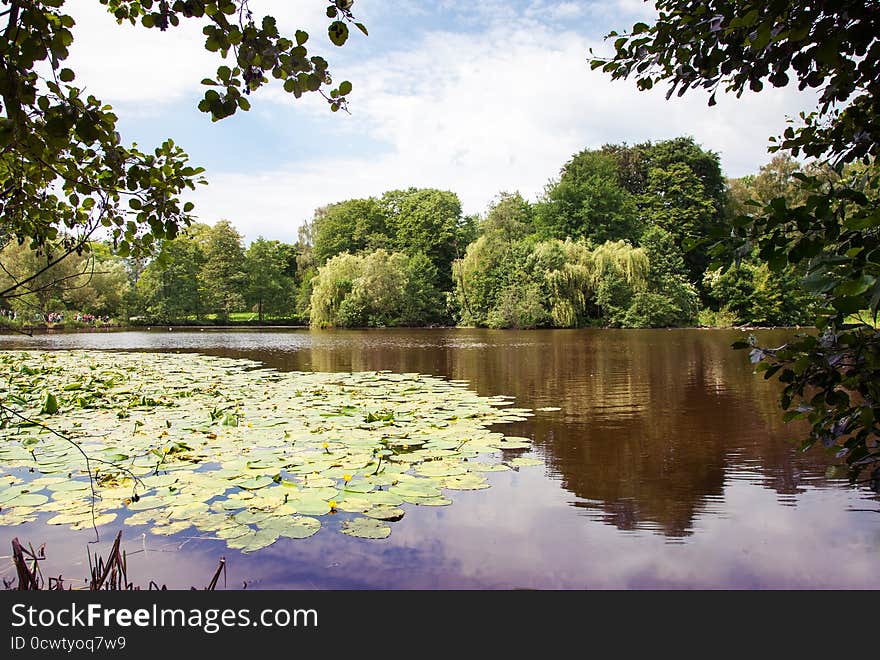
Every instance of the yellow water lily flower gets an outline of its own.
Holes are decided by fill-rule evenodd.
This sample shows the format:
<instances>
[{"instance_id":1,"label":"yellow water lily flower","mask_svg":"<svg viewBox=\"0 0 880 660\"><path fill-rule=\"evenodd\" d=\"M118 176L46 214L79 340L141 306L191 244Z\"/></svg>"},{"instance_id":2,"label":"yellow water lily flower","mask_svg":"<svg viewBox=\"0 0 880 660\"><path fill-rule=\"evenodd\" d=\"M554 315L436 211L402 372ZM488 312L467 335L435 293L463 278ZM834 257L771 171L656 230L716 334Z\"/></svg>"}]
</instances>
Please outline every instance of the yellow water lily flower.
<instances>
[{"instance_id":1,"label":"yellow water lily flower","mask_svg":"<svg viewBox=\"0 0 880 660\"><path fill-rule=\"evenodd\" d=\"M352 476L349 474L344 474L343 477L344 482L347 483L351 481L352 480Z\"/></svg>"},{"instance_id":2,"label":"yellow water lily flower","mask_svg":"<svg viewBox=\"0 0 880 660\"><path fill-rule=\"evenodd\" d=\"M330 500L329 503L328 503L331 509L331 510L335 510L337 507L337 502L334 500Z\"/></svg>"}]
</instances>

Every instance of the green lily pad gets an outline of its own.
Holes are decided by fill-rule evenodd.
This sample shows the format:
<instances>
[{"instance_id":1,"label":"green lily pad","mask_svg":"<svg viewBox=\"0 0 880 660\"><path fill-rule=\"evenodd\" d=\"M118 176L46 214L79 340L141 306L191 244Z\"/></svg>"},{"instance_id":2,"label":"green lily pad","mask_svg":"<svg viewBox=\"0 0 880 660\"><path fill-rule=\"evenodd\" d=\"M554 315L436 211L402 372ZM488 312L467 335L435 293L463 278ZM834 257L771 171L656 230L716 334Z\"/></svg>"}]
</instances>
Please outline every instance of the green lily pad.
<instances>
[{"instance_id":1,"label":"green lily pad","mask_svg":"<svg viewBox=\"0 0 880 660\"><path fill-rule=\"evenodd\" d=\"M444 488L455 490L477 490L489 488L490 486L483 477L475 474L466 474L466 475L447 477L439 481Z\"/></svg>"},{"instance_id":2,"label":"green lily pad","mask_svg":"<svg viewBox=\"0 0 880 660\"><path fill-rule=\"evenodd\" d=\"M344 490L347 492L364 494L369 492L374 489L374 485L363 480L356 481L351 481L344 486Z\"/></svg>"},{"instance_id":3,"label":"green lily pad","mask_svg":"<svg viewBox=\"0 0 880 660\"><path fill-rule=\"evenodd\" d=\"M449 476L462 475L467 473L467 468L461 464L443 461L431 461L416 466L415 471L418 475L429 477L445 477Z\"/></svg>"},{"instance_id":4,"label":"green lily pad","mask_svg":"<svg viewBox=\"0 0 880 660\"><path fill-rule=\"evenodd\" d=\"M241 488L248 490L255 490L266 487L274 483L271 477L261 475L235 481L234 483Z\"/></svg>"},{"instance_id":5,"label":"green lily pad","mask_svg":"<svg viewBox=\"0 0 880 660\"><path fill-rule=\"evenodd\" d=\"M528 449L532 446L530 442L512 441L503 441L495 444L496 448L504 450L515 450Z\"/></svg>"},{"instance_id":6,"label":"green lily pad","mask_svg":"<svg viewBox=\"0 0 880 660\"><path fill-rule=\"evenodd\" d=\"M35 507L40 506L48 502L50 498L45 495L37 493L23 493L12 499L7 502L7 506L24 507Z\"/></svg>"},{"instance_id":7,"label":"green lily pad","mask_svg":"<svg viewBox=\"0 0 880 660\"><path fill-rule=\"evenodd\" d=\"M442 497L423 497L407 496L404 501L407 503L422 506L447 506L452 504L452 500Z\"/></svg>"},{"instance_id":8,"label":"green lily pad","mask_svg":"<svg viewBox=\"0 0 880 660\"><path fill-rule=\"evenodd\" d=\"M501 472L510 470L509 466L503 463L493 463L491 464L474 461L468 463L468 471L478 473L487 472Z\"/></svg>"},{"instance_id":9,"label":"green lily pad","mask_svg":"<svg viewBox=\"0 0 880 660\"><path fill-rule=\"evenodd\" d=\"M378 505L365 511L363 515L375 519L389 521L397 521L403 518L405 511L401 508L388 505Z\"/></svg>"},{"instance_id":10,"label":"green lily pad","mask_svg":"<svg viewBox=\"0 0 880 660\"><path fill-rule=\"evenodd\" d=\"M291 504L298 513L310 516L317 515L324 515L330 512L331 508L328 501L317 498L304 497L290 500Z\"/></svg>"},{"instance_id":11,"label":"green lily pad","mask_svg":"<svg viewBox=\"0 0 880 660\"><path fill-rule=\"evenodd\" d=\"M279 537L284 537L294 539L302 539L310 537L319 531L321 524L319 520L315 518L306 516L290 516L292 517L278 518L259 526L259 529L278 533Z\"/></svg>"},{"instance_id":12,"label":"green lily pad","mask_svg":"<svg viewBox=\"0 0 880 660\"><path fill-rule=\"evenodd\" d=\"M271 532L252 532L226 540L227 545L233 549L238 549L245 553L253 552L269 546L273 544L279 539L280 535L270 531Z\"/></svg>"},{"instance_id":13,"label":"green lily pad","mask_svg":"<svg viewBox=\"0 0 880 660\"><path fill-rule=\"evenodd\" d=\"M367 539L386 539L391 533L391 527L379 520L368 518L354 518L354 519L343 522L341 528L342 533L351 536Z\"/></svg>"}]
</instances>

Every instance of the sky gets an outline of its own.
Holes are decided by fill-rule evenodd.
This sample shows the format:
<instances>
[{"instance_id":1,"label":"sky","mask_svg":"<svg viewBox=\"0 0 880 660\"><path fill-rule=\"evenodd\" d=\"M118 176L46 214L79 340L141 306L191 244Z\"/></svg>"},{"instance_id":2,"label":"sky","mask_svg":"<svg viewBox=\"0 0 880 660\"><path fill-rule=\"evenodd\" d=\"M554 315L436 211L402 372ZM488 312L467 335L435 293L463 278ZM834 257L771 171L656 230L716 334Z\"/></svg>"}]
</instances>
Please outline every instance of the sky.
<instances>
[{"instance_id":1,"label":"sky","mask_svg":"<svg viewBox=\"0 0 880 660\"><path fill-rule=\"evenodd\" d=\"M332 45L326 33L325 0L249 0L254 16L274 15L283 34L304 28L310 35L310 52L327 58L335 82L351 80L350 114L332 112L320 96L307 95L298 101L272 85L251 95L252 110L215 123L195 107L204 92L200 80L214 75L221 58L204 50L200 25L193 19L165 32L118 24L96 0L67 0L64 10L76 19L70 60L80 86L115 107L123 139L147 151L170 137L188 153L192 164L205 167L209 184L190 196L200 222L228 219L249 242L259 237L294 242L298 227L322 205L412 186L452 190L460 196L465 214L483 214L497 193L517 191L535 201L573 153L611 143L653 141L688 135L719 155L727 177L752 173L768 161L768 137L783 132L787 120L815 104L815 97L792 88L720 97L711 109L702 90L666 102L664 87L640 93L632 80L617 81L589 67L590 49L601 55L612 51L604 35L653 18L653 4L634 0L555 2L544 0L402 2L356 0L352 11L369 29L369 37L355 30L342 48Z\"/></svg>"}]
</instances>

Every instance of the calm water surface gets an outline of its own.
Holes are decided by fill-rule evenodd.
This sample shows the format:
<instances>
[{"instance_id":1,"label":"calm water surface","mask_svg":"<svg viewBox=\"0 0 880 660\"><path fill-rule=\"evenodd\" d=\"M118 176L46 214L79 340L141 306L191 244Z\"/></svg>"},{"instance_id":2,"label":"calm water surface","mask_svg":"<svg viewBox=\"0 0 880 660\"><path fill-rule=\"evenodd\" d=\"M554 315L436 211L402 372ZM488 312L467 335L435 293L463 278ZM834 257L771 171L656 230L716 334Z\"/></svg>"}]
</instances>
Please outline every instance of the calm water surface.
<instances>
[{"instance_id":1,"label":"calm water surface","mask_svg":"<svg viewBox=\"0 0 880 660\"><path fill-rule=\"evenodd\" d=\"M754 375L744 353L728 348L742 333L735 331L677 330L574 330L570 331L406 330L311 332L306 330L214 331L156 329L149 331L44 334L36 337L0 336L0 349L86 349L196 352L253 359L280 370L352 371L385 369L418 372L468 380L479 395L512 394L520 407L560 406L561 413L539 413L528 422L505 425L502 432L534 438L534 454L545 466L489 475L492 489L453 493L451 507L404 506L408 512L385 541L367 541L338 534L332 521L308 540L282 540L259 552L245 556L212 539L143 536L143 527L124 527L132 576L137 583L153 579L175 588L206 584L220 556L228 557L228 587L287 588L880 588L880 503L868 493L824 477L829 461L820 451L800 454L789 441L804 429L781 424L773 385ZM87 573L86 544L94 535L35 523L0 529L0 548L9 548L13 536L47 545L46 574L82 579ZM782 343L787 333L768 330L759 336L765 344Z\"/></svg>"}]
</instances>

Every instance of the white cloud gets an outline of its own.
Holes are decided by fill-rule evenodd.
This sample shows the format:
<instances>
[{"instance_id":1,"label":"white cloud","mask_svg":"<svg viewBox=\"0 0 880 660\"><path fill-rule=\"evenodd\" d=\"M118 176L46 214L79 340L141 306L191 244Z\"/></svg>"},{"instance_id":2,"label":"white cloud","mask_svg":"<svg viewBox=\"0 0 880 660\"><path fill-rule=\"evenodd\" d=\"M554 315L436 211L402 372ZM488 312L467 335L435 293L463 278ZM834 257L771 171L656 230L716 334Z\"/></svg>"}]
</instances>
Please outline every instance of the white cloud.
<instances>
[{"instance_id":1,"label":"white cloud","mask_svg":"<svg viewBox=\"0 0 880 660\"><path fill-rule=\"evenodd\" d=\"M292 163L280 169L255 174L228 172L212 175L213 184L197 196L204 218L229 217L252 239L258 234L293 240L297 221L310 217L315 206L410 185L456 190L467 212L481 212L499 190L517 190L534 199L574 152L608 143L665 139L690 134L706 147L718 151L728 175L737 176L753 171L767 160L767 138L782 131L786 115L795 115L809 99L792 90L769 90L737 100L719 95L719 104L711 109L700 91L666 102L664 91L638 92L631 81L612 81L600 72L590 71L587 59L591 42L576 33L513 24L481 34L429 33L410 50L391 53L336 71L356 83L351 117L332 116L314 106L326 118L326 130L340 141L347 135L366 135L389 146L383 155Z\"/></svg>"},{"instance_id":2,"label":"white cloud","mask_svg":"<svg viewBox=\"0 0 880 660\"><path fill-rule=\"evenodd\" d=\"M624 0L608 5L535 0L518 14L510 3L451 3L450 12L474 11L492 19L474 23L483 29L459 34L438 29L414 34L410 45L391 52L376 34L387 28L379 3L358 2L358 15L375 29L369 39L357 39L331 62L337 80L350 79L355 85L351 117L330 114L321 99L308 98L294 104L288 95L271 89L255 97L254 116L264 122L298 122L305 113L323 140L337 150L321 159L268 164L260 170L241 171L231 148L228 162L207 172L213 184L195 194L202 219L230 218L250 240L260 234L275 238L295 240L297 225L322 204L412 185L450 189L460 194L466 213L483 212L489 200L501 190L517 190L534 199L574 152L608 143L664 139L684 134L719 152L726 172L734 177L748 173L767 161L767 138L784 130L785 118L812 104L793 89L772 90L735 100L720 96L718 106L709 109L701 91L667 102L662 89L640 94L632 81L615 81L588 67L589 50L604 47L595 35L597 17L615 11L607 20L607 29L625 27L633 16L643 14L650 5ZM151 113L168 118L167 134L177 136L172 101L200 94L198 81L217 67L217 57L205 51L195 22L166 32L118 25L96 2L68 4L78 22L72 60L89 91L121 107L126 114ZM316 37L328 21L313 0L251 0L255 15L275 14L283 31L305 26ZM363 150L364 136L378 150L356 157L346 154L347 144ZM405 29L406 17L396 16L395 35ZM295 136L280 136L296 154ZM272 104L273 112L260 114L261 104ZM232 126L218 125L218 140Z\"/></svg>"},{"instance_id":3,"label":"white cloud","mask_svg":"<svg viewBox=\"0 0 880 660\"><path fill-rule=\"evenodd\" d=\"M171 27L165 31L134 26L127 22L120 25L105 7L94 1L66 2L63 9L76 20L69 64L77 72L79 84L87 85L89 92L110 103L123 105L126 112L153 113L182 98L200 96L202 91L199 82L206 77L213 77L221 61L219 54L204 50L205 36L200 32L205 20L183 18L178 27ZM257 21L264 15L274 16L282 33L291 34L298 29L304 29L311 35L309 46L326 54L333 47L326 36L328 20L323 5L315 0L250 0L249 5Z\"/></svg>"},{"instance_id":4,"label":"white cloud","mask_svg":"<svg viewBox=\"0 0 880 660\"><path fill-rule=\"evenodd\" d=\"M198 94L199 80L214 73L217 66L216 57L203 49L204 37L195 22L182 21L181 26L163 32L126 23L118 25L115 18L96 2L68 2L63 8L76 20L69 64L77 73L77 83L86 86L87 91L109 103L122 105L127 112L154 112L186 95Z\"/></svg>"}]
</instances>

